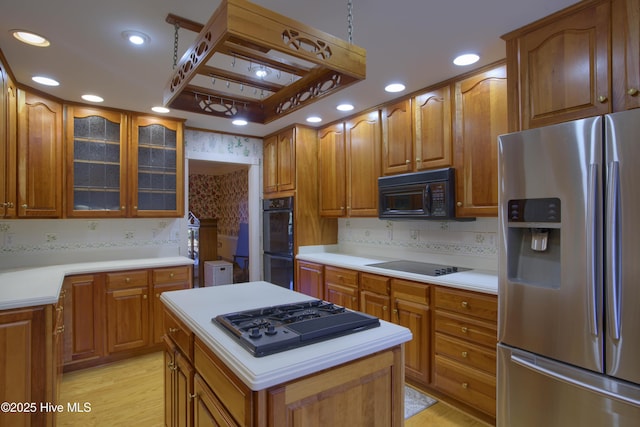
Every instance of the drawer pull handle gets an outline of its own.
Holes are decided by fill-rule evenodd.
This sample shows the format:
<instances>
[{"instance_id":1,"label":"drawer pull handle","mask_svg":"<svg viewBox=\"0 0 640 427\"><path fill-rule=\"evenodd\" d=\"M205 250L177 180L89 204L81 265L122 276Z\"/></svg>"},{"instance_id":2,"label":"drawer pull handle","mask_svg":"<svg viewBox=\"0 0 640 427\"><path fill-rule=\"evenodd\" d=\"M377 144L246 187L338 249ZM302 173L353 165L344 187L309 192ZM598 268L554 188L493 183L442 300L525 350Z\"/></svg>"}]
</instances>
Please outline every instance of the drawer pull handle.
<instances>
[{"instance_id":1,"label":"drawer pull handle","mask_svg":"<svg viewBox=\"0 0 640 427\"><path fill-rule=\"evenodd\" d=\"M468 356L468 352L466 351L462 351L461 355L462 355L463 358L467 358Z\"/></svg>"},{"instance_id":2,"label":"drawer pull handle","mask_svg":"<svg viewBox=\"0 0 640 427\"><path fill-rule=\"evenodd\" d=\"M468 387L468 383L466 382L462 383L461 385L463 389L467 389Z\"/></svg>"},{"instance_id":3,"label":"drawer pull handle","mask_svg":"<svg viewBox=\"0 0 640 427\"><path fill-rule=\"evenodd\" d=\"M466 333L465 334L468 332L468 328L466 327L462 327L461 329L462 333Z\"/></svg>"},{"instance_id":4,"label":"drawer pull handle","mask_svg":"<svg viewBox=\"0 0 640 427\"><path fill-rule=\"evenodd\" d=\"M468 308L468 302L466 301L462 301L461 303L461 307L464 308Z\"/></svg>"},{"instance_id":5,"label":"drawer pull handle","mask_svg":"<svg viewBox=\"0 0 640 427\"><path fill-rule=\"evenodd\" d=\"M172 334L178 331L180 329L176 328L169 328L169 333Z\"/></svg>"}]
</instances>

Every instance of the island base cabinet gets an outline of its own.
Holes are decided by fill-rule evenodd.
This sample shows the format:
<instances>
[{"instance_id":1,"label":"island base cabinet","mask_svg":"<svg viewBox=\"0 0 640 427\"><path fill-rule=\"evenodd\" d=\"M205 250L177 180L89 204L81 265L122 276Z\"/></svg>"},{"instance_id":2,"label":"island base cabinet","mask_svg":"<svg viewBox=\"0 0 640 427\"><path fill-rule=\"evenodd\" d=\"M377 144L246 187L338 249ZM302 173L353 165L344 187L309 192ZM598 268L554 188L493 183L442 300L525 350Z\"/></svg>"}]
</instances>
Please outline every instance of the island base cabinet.
<instances>
[{"instance_id":1,"label":"island base cabinet","mask_svg":"<svg viewBox=\"0 0 640 427\"><path fill-rule=\"evenodd\" d=\"M269 389L267 399L268 403L269 427L284 426L296 427L351 426L399 426L403 424L403 382L396 379L402 378L403 354L402 347L398 347L394 350L386 351L281 386Z\"/></svg>"}]
</instances>

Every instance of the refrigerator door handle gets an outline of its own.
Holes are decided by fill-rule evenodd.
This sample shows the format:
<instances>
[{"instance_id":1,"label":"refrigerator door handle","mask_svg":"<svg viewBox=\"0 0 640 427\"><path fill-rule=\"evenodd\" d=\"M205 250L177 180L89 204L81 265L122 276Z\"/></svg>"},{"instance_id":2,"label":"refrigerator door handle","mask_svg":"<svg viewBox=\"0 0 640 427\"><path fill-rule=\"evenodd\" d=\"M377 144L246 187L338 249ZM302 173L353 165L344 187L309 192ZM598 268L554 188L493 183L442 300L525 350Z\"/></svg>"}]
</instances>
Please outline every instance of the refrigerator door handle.
<instances>
[{"instance_id":1,"label":"refrigerator door handle","mask_svg":"<svg viewBox=\"0 0 640 427\"><path fill-rule=\"evenodd\" d=\"M620 340L620 279L619 275L621 266L620 263L619 230L618 225L620 222L620 207L619 186L620 182L619 169L619 162L614 161L609 163L608 173L607 204L606 208L608 213L605 226L606 232L609 237L607 240L606 278L608 323L610 328L610 336L615 340Z\"/></svg>"},{"instance_id":2,"label":"refrigerator door handle","mask_svg":"<svg viewBox=\"0 0 640 427\"><path fill-rule=\"evenodd\" d=\"M511 354L511 361L516 364L535 372L546 376L552 379L563 382L567 384L585 389L596 394L628 404L640 406L640 400L634 398L623 394L618 394L614 392L580 380L564 374L556 370L542 366L538 363L527 360L524 358L515 354Z\"/></svg>"},{"instance_id":3,"label":"refrigerator door handle","mask_svg":"<svg viewBox=\"0 0 640 427\"><path fill-rule=\"evenodd\" d=\"M588 231L586 236L587 242L587 267L588 317L589 327L590 331L593 336L598 336L597 301L597 286L598 282L597 277L597 216L598 164L590 164L588 174L588 194L587 219L586 223Z\"/></svg>"}]
</instances>

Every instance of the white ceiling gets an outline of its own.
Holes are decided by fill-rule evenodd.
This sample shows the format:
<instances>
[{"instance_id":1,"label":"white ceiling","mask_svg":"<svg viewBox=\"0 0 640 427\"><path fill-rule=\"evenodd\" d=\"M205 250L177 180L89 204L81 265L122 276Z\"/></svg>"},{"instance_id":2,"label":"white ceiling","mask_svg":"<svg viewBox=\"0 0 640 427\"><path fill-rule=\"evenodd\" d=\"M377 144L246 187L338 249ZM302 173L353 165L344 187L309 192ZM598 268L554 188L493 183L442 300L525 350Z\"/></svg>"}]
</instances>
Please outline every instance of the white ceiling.
<instances>
[{"instance_id":1,"label":"white ceiling","mask_svg":"<svg viewBox=\"0 0 640 427\"><path fill-rule=\"evenodd\" d=\"M105 106L148 113L151 106L161 104L165 85L173 69L174 27L164 21L168 13L205 24L219 4L219 0L15 0L3 2L0 14L0 46L17 81L67 101L82 102L80 96L86 92L103 96ZM345 101L354 103L358 112L403 95L384 93L383 86L397 80L406 83L408 93L465 72L469 69L457 67L450 61L461 52L478 52L481 56L479 66L504 58L505 50L501 35L577 2L573 0L353 0L353 43L367 49L367 79L348 88L267 125L253 124L240 128L232 125L230 120L172 110L170 116L186 118L186 126L261 137L293 123L303 123L308 114L320 115L326 124L349 114L335 111L336 104ZM347 0L256 0L255 3L341 38L347 39ZM50 48L37 48L19 43L9 34L12 29L30 30L51 39ZM151 44L143 49L130 46L120 34L126 30L138 30L150 35ZM62 85L54 88L39 87L30 78L38 74L56 78ZM183 54L195 38L195 33L181 29L178 58Z\"/></svg>"}]
</instances>

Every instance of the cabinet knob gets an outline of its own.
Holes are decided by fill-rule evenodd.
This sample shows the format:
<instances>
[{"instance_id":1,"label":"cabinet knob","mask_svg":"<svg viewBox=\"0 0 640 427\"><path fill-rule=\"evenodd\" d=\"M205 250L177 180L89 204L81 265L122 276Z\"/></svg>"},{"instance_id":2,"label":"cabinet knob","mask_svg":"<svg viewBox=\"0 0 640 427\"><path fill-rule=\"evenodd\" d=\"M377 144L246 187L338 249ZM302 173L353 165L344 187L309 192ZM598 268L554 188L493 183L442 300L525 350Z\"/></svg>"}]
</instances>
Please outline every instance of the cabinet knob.
<instances>
[{"instance_id":1,"label":"cabinet knob","mask_svg":"<svg viewBox=\"0 0 640 427\"><path fill-rule=\"evenodd\" d=\"M462 205L463 205L461 201L458 201L456 204L457 207L462 207Z\"/></svg>"},{"instance_id":2,"label":"cabinet knob","mask_svg":"<svg viewBox=\"0 0 640 427\"><path fill-rule=\"evenodd\" d=\"M171 278L173 278L175 274L172 272L169 274L170 279Z\"/></svg>"},{"instance_id":3,"label":"cabinet knob","mask_svg":"<svg viewBox=\"0 0 640 427\"><path fill-rule=\"evenodd\" d=\"M160 297L160 293L156 293L155 295L157 299L158 298Z\"/></svg>"},{"instance_id":4,"label":"cabinet knob","mask_svg":"<svg viewBox=\"0 0 640 427\"><path fill-rule=\"evenodd\" d=\"M142 297L143 299L147 299L147 295L145 294L143 294Z\"/></svg>"},{"instance_id":5,"label":"cabinet knob","mask_svg":"<svg viewBox=\"0 0 640 427\"><path fill-rule=\"evenodd\" d=\"M126 283L130 283L131 279L128 277L126 277L125 280Z\"/></svg>"},{"instance_id":6,"label":"cabinet knob","mask_svg":"<svg viewBox=\"0 0 640 427\"><path fill-rule=\"evenodd\" d=\"M466 334L468 332L468 328L467 327L463 327L462 326L461 331Z\"/></svg>"},{"instance_id":7,"label":"cabinet knob","mask_svg":"<svg viewBox=\"0 0 640 427\"><path fill-rule=\"evenodd\" d=\"M420 163L421 161L421 159L420 158L416 158L416 163Z\"/></svg>"},{"instance_id":8,"label":"cabinet knob","mask_svg":"<svg viewBox=\"0 0 640 427\"><path fill-rule=\"evenodd\" d=\"M383 306L382 310L383 308L383 311L385 311L389 308L387 306Z\"/></svg>"},{"instance_id":9,"label":"cabinet knob","mask_svg":"<svg viewBox=\"0 0 640 427\"><path fill-rule=\"evenodd\" d=\"M406 160L405 162L406 164L410 164L411 163L410 160Z\"/></svg>"},{"instance_id":10,"label":"cabinet knob","mask_svg":"<svg viewBox=\"0 0 640 427\"><path fill-rule=\"evenodd\" d=\"M121 210L125 210L125 206L121 206Z\"/></svg>"},{"instance_id":11,"label":"cabinet knob","mask_svg":"<svg viewBox=\"0 0 640 427\"><path fill-rule=\"evenodd\" d=\"M631 96L637 96L639 92L640 91L636 88L630 88L629 90L628 88L627 94Z\"/></svg>"},{"instance_id":12,"label":"cabinet knob","mask_svg":"<svg viewBox=\"0 0 640 427\"><path fill-rule=\"evenodd\" d=\"M463 358L467 358L468 356L468 352L466 351L462 351L461 354Z\"/></svg>"},{"instance_id":13,"label":"cabinet knob","mask_svg":"<svg viewBox=\"0 0 640 427\"><path fill-rule=\"evenodd\" d=\"M608 100L607 96L601 95L597 98L598 102L602 103L606 103Z\"/></svg>"},{"instance_id":14,"label":"cabinet knob","mask_svg":"<svg viewBox=\"0 0 640 427\"><path fill-rule=\"evenodd\" d=\"M189 399L194 399L198 397L198 394L196 393L192 393L194 394L190 394L188 395Z\"/></svg>"},{"instance_id":15,"label":"cabinet knob","mask_svg":"<svg viewBox=\"0 0 640 427\"><path fill-rule=\"evenodd\" d=\"M392 311L397 314L399 312L397 311L399 310L395 309Z\"/></svg>"},{"instance_id":16,"label":"cabinet knob","mask_svg":"<svg viewBox=\"0 0 640 427\"><path fill-rule=\"evenodd\" d=\"M178 328L169 328L168 330L170 334L172 334L178 331Z\"/></svg>"},{"instance_id":17,"label":"cabinet knob","mask_svg":"<svg viewBox=\"0 0 640 427\"><path fill-rule=\"evenodd\" d=\"M354 295L352 298L352 301L356 301L356 297Z\"/></svg>"},{"instance_id":18,"label":"cabinet knob","mask_svg":"<svg viewBox=\"0 0 640 427\"><path fill-rule=\"evenodd\" d=\"M468 384L467 382L463 382L461 385L463 389L467 389L468 388Z\"/></svg>"},{"instance_id":19,"label":"cabinet knob","mask_svg":"<svg viewBox=\"0 0 640 427\"><path fill-rule=\"evenodd\" d=\"M468 302L466 301L462 301L461 303L461 307L464 308L468 308Z\"/></svg>"},{"instance_id":20,"label":"cabinet knob","mask_svg":"<svg viewBox=\"0 0 640 427\"><path fill-rule=\"evenodd\" d=\"M167 363L167 367L170 369L173 369L174 365L174 363L170 361L170 362Z\"/></svg>"},{"instance_id":21,"label":"cabinet knob","mask_svg":"<svg viewBox=\"0 0 640 427\"><path fill-rule=\"evenodd\" d=\"M62 312L64 308L63 306L59 306L61 307L57 307L56 310L58 312Z\"/></svg>"},{"instance_id":22,"label":"cabinet knob","mask_svg":"<svg viewBox=\"0 0 640 427\"><path fill-rule=\"evenodd\" d=\"M27 204L23 204L20 206L24 209L27 209L28 207L28 205Z\"/></svg>"}]
</instances>

